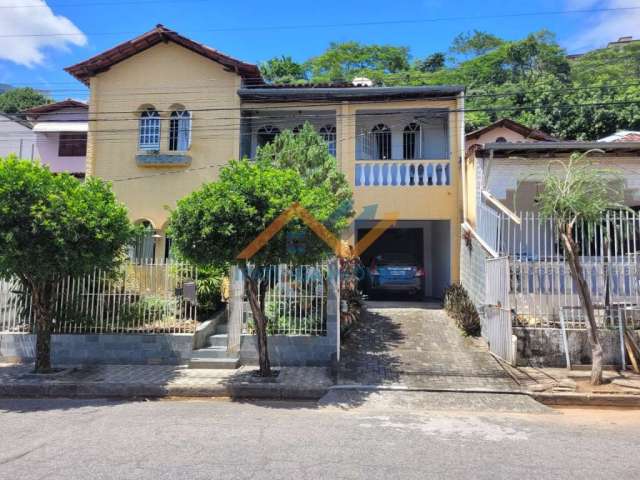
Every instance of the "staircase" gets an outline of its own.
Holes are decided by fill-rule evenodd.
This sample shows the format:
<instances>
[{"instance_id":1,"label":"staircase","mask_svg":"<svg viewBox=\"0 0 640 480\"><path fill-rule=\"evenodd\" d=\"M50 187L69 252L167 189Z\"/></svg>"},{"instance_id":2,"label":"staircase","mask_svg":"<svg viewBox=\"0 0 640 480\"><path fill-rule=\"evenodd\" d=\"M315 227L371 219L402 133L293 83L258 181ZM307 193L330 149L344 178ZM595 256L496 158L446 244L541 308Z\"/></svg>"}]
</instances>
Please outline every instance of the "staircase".
<instances>
[{"instance_id":1,"label":"staircase","mask_svg":"<svg viewBox=\"0 0 640 480\"><path fill-rule=\"evenodd\" d=\"M208 337L207 347L202 348L194 351L189 364L189 368L216 369L235 369L239 367L239 358L237 353L231 353L227 351L227 324L219 324L216 328L215 333Z\"/></svg>"}]
</instances>

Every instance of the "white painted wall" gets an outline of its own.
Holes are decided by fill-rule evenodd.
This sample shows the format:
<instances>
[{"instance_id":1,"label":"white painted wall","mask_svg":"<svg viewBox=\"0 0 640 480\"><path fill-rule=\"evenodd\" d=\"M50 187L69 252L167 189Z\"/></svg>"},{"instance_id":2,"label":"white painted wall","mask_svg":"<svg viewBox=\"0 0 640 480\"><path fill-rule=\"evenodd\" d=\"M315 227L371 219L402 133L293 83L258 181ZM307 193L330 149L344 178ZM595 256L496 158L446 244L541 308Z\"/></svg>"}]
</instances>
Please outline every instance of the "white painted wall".
<instances>
[{"instance_id":1,"label":"white painted wall","mask_svg":"<svg viewBox=\"0 0 640 480\"><path fill-rule=\"evenodd\" d=\"M32 155L36 155L35 151L36 135L31 129L12 119L0 114L0 157L4 157L12 153L26 159L32 159Z\"/></svg>"}]
</instances>

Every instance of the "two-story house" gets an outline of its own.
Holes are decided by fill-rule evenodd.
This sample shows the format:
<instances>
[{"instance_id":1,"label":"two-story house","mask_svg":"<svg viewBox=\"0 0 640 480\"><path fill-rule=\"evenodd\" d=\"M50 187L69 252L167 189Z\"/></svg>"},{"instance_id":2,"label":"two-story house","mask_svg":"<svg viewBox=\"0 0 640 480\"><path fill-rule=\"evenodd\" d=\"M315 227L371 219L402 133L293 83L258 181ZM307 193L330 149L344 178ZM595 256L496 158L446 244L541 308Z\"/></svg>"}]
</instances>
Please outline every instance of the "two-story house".
<instances>
[{"instance_id":1,"label":"two-story house","mask_svg":"<svg viewBox=\"0 0 640 480\"><path fill-rule=\"evenodd\" d=\"M324 138L353 187L357 216L343 238L352 244L385 215L396 213L399 219L394 228L390 230L363 255L365 263L379 251L410 251L423 266L426 273L424 296L439 296L449 283L458 279L461 212L461 160L464 147L463 86L377 87L347 85L269 85L264 82L256 65L241 61L189 39L159 24L155 29L65 70L90 87L87 174L110 180L119 199L127 205L132 220L153 228L154 248L145 250L154 257L165 257L169 241L165 234L169 211L179 199L216 177L219 169L231 159L254 156L257 147L270 141L280 132L310 122Z\"/></svg>"}]
</instances>

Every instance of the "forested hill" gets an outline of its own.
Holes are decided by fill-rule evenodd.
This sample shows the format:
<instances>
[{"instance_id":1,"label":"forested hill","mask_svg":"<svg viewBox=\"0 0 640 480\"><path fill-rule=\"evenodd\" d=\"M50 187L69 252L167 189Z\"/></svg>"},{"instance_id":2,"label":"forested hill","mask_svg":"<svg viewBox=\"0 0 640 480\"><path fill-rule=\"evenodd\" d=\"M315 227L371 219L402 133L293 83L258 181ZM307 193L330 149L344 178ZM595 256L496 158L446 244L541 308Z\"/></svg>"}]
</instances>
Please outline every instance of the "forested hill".
<instances>
[{"instance_id":1,"label":"forested hill","mask_svg":"<svg viewBox=\"0 0 640 480\"><path fill-rule=\"evenodd\" d=\"M621 48L603 48L575 58L568 58L551 33L544 31L534 33L519 41L506 41L487 33L477 31L457 36L447 52L437 52L425 58L413 60L408 47L384 45L364 45L356 42L332 43L325 52L300 64L285 56L272 59L260 66L263 74L269 81L291 83L348 81L361 76L370 78L378 85L461 84L467 86L466 117L468 131L488 124L500 118L507 117L564 139L596 139L620 129L640 129L640 41Z\"/></svg>"}]
</instances>

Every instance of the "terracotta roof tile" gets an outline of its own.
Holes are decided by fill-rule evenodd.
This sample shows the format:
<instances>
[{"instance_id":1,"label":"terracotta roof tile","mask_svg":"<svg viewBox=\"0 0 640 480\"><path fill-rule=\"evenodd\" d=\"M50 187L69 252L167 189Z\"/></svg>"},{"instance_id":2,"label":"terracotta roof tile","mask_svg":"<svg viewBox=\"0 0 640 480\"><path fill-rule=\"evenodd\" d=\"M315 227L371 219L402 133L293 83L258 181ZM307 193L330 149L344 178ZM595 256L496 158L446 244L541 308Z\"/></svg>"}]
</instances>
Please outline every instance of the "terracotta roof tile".
<instances>
[{"instance_id":1,"label":"terracotta roof tile","mask_svg":"<svg viewBox=\"0 0 640 480\"><path fill-rule=\"evenodd\" d=\"M114 65L161 42L171 41L220 64L255 84L260 84L264 83L257 65L243 62L202 44L189 39L159 24L153 29L131 40L122 43L106 51L78 64L65 68L65 70L83 83L88 85L90 77L107 70Z\"/></svg>"}]
</instances>

